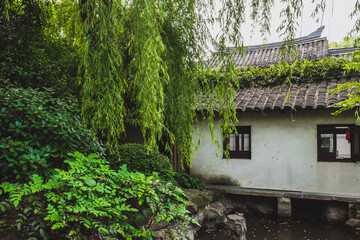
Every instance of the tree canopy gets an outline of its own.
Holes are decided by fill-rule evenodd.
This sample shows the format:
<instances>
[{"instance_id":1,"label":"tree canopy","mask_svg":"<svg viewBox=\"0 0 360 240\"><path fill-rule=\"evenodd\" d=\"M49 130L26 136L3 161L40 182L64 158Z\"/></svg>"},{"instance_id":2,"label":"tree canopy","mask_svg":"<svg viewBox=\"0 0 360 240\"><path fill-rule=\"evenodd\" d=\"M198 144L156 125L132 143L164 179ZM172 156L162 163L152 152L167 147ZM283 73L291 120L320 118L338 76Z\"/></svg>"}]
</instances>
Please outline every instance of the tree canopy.
<instances>
[{"instance_id":1,"label":"tree canopy","mask_svg":"<svg viewBox=\"0 0 360 240\"><path fill-rule=\"evenodd\" d=\"M352 37L346 36L346 38L345 36L341 42L333 42L329 43L329 48L333 48L348 47L358 47L359 45L360 38L358 37Z\"/></svg>"},{"instance_id":2,"label":"tree canopy","mask_svg":"<svg viewBox=\"0 0 360 240\"><path fill-rule=\"evenodd\" d=\"M244 22L246 5L243 0L223 0L218 12L213 0L81 0L77 1L67 0L56 1L44 0L6 0L0 3L0 10L10 23L23 19L25 28L28 23L37 25L37 34L29 33L31 37L41 33L52 41L59 40L73 44L76 58L73 62L76 68L81 90L80 94L82 114L85 124L96 132L101 139L105 140L109 149L115 152L126 133L126 126L131 125L140 128L146 143L153 148L162 140L166 146L177 144L176 153L185 163L189 163L194 147L192 136L194 123L197 119L195 108L204 106L198 104L198 99L210 92L216 96L217 102L211 101L206 102L206 114L201 116L208 119L211 130L215 106L219 106L218 112L221 117L221 124L225 135L231 132L237 119L232 103L239 82L230 80L237 75L231 59L226 57L225 45L233 45L237 50L242 50L242 37L241 26ZM282 0L284 7L280 16L282 20L278 30L284 39L286 45L292 45L298 25L297 20L302 14L303 0ZM214 83L206 80L206 65L204 61L207 49L207 43L214 40L209 32L209 24L219 22L221 30L216 40L220 43L220 57L225 58L224 65L219 67L224 74L216 75ZM261 27L261 32L265 35L270 32L271 8L274 4L274 0L252 0L250 5L251 17L250 21ZM325 9L326 0L313 0L315 7L313 15L315 20L320 12ZM350 16L357 17L360 11L360 3L357 2ZM353 33L360 29L360 19L357 19ZM74 81L65 81L70 85L67 89L76 88Z\"/></svg>"}]
</instances>

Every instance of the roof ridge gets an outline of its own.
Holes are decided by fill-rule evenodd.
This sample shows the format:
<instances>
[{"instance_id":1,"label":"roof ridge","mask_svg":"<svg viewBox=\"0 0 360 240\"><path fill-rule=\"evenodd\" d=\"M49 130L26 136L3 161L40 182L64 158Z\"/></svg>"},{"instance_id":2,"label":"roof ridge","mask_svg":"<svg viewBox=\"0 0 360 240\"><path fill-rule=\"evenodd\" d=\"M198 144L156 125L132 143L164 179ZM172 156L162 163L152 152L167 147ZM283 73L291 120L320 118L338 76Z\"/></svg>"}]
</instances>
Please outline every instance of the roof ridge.
<instances>
[{"instance_id":1,"label":"roof ridge","mask_svg":"<svg viewBox=\"0 0 360 240\"><path fill-rule=\"evenodd\" d=\"M304 37L301 37L293 40L298 51L297 52L298 56L289 56L285 59L289 64L293 63L295 59L304 60L317 60L324 59L330 56L340 58L351 59L352 57L351 53L356 50L360 50L360 47L351 47L328 49L328 41L326 37L321 37L321 33L325 27L320 27L315 31ZM273 64L276 65L281 59L280 50L284 43L284 41L280 42L276 42L267 44L248 46L244 47L245 52L240 52L235 48L232 47L223 49L226 54L231 54L234 58L234 62L235 68L243 67L247 66L252 67L268 67ZM214 54L208 62L208 67L215 69L223 64L224 60L220 58L220 52L214 52Z\"/></svg>"},{"instance_id":2,"label":"roof ridge","mask_svg":"<svg viewBox=\"0 0 360 240\"><path fill-rule=\"evenodd\" d=\"M318 28L318 29L311 33L306 36L293 39L292 41L294 41L295 45L308 42L311 42L315 40L323 40L327 38L325 37L321 37L322 32L326 26L322 26ZM261 49L265 49L269 47L273 48L277 47L281 47L284 43L286 41L280 41L276 42L261 44L244 46L244 50L249 51ZM237 49L234 47L227 47L223 50L231 51L235 51ZM217 50L218 53L220 49L220 44L215 42L214 44Z\"/></svg>"}]
</instances>

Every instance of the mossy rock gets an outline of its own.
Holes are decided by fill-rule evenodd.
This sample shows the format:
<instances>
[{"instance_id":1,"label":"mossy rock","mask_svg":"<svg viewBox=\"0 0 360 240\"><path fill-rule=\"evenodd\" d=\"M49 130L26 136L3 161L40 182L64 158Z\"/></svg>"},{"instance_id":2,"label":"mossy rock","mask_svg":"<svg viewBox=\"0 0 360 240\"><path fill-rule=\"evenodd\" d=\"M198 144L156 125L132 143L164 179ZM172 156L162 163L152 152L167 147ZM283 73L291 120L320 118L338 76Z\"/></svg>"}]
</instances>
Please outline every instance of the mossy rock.
<instances>
[{"instance_id":1,"label":"mossy rock","mask_svg":"<svg viewBox=\"0 0 360 240\"><path fill-rule=\"evenodd\" d=\"M196 189L184 189L184 191L188 197L190 201L197 205L199 209L204 208L209 204L214 202L216 201L223 200L224 198L223 194L219 193L221 192L210 190L205 190L201 191Z\"/></svg>"}]
</instances>

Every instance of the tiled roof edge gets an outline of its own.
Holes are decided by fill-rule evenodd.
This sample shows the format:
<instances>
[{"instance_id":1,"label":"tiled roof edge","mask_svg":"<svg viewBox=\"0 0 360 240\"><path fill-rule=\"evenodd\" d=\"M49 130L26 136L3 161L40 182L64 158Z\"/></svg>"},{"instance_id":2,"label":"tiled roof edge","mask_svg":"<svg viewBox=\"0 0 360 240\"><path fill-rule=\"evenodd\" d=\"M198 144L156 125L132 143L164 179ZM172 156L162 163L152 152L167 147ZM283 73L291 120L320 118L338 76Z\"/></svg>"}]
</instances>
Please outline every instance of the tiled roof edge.
<instances>
[{"instance_id":1,"label":"tiled roof edge","mask_svg":"<svg viewBox=\"0 0 360 240\"><path fill-rule=\"evenodd\" d=\"M315 31L306 36L294 39L295 45L304 43L311 42L317 40L323 40L327 38L325 37L321 38L322 31L323 31L325 27L323 26L321 27L320 27ZM267 48L276 48L281 47L284 43L286 41L278 41L280 42L276 42L267 44L263 44L248 46L244 46L244 48L246 51L257 50ZM226 50L231 52L232 51L236 50L235 49L234 47L227 47ZM218 47L217 45L217 50L219 50Z\"/></svg>"},{"instance_id":2,"label":"tiled roof edge","mask_svg":"<svg viewBox=\"0 0 360 240\"><path fill-rule=\"evenodd\" d=\"M352 53L356 50L360 50L360 47L343 47L341 48L330 48L328 49L329 55L329 56L341 54L348 53Z\"/></svg>"}]
</instances>

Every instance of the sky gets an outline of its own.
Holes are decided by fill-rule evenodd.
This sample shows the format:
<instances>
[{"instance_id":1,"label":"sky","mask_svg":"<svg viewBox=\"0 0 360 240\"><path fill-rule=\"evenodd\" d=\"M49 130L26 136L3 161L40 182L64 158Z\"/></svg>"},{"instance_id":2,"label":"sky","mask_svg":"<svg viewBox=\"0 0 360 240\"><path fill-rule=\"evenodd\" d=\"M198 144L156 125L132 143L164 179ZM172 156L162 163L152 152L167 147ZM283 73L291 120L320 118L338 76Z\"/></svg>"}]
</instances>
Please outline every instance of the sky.
<instances>
[{"instance_id":1,"label":"sky","mask_svg":"<svg viewBox=\"0 0 360 240\"><path fill-rule=\"evenodd\" d=\"M322 37L327 37L329 42L340 42L348 33L353 28L356 19L351 19L349 16L355 6L356 0L326 0L326 7L323 18L321 12L319 16L320 20L317 24L316 19L309 17L315 8L315 4L310 0L303 0L304 5L302 18L298 19L299 27L298 25L297 37L307 36L309 33L314 32L317 28L321 26L321 19L325 28L322 34ZM272 9L271 27L270 31L271 35L267 37L268 41L264 42L263 38L259 32L259 28L254 30L254 33L251 37L251 21L245 22L241 29L245 46L261 44L282 41L280 34L275 31L281 22L279 15L283 7L279 0L274 0L275 4ZM215 36L219 31L219 26L214 26L211 31L212 35ZM246 11L246 19L250 19L250 10L249 6ZM251 0L245 0L247 5L248 6Z\"/></svg>"}]
</instances>

